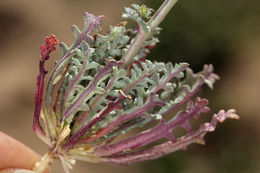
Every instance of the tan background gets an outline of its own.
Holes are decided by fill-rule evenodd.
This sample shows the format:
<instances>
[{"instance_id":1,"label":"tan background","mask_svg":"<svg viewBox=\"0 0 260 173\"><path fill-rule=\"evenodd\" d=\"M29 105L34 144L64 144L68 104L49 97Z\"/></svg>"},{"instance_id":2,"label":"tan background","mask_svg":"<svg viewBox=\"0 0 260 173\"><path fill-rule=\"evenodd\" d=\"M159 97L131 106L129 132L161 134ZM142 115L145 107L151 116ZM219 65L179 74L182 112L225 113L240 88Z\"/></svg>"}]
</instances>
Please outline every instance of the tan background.
<instances>
[{"instance_id":1,"label":"tan background","mask_svg":"<svg viewBox=\"0 0 260 173\"><path fill-rule=\"evenodd\" d=\"M106 15L105 23L103 25L106 29L109 24L115 24L119 22L123 7L127 5L131 1L121 0L106 0L86 1L80 0L76 1L68 0L1 0L0 3L0 130L16 138L43 155L47 148L37 137L32 130L33 100L35 89L35 80L38 73L39 47L43 42L45 36L53 33L62 41L68 44L72 42L72 35L70 31L70 24L76 24L82 27L82 15L84 11L88 11L97 15L102 14ZM226 61L226 65L222 74L222 81L217 85L213 101L224 107L232 107L237 108L242 119L237 123L229 122L232 127L235 141L233 145L252 143L247 145L252 148L249 160L252 159L252 166L255 173L260 172L260 167L256 163L260 155L260 132L259 118L260 106L259 102L260 94L260 43L259 34L246 38L242 37L240 38L245 43L235 50L232 58L227 57ZM73 172L77 173L82 172L100 172L113 173L120 172L131 173L133 172L138 173L145 172L142 164L126 167L93 164L78 162L74 168ZM181 172L213 172L211 168L206 164L208 160L204 157L200 158L192 152L188 151L190 162ZM61 172L60 164L56 163L53 168L53 172ZM208 143L209 147L214 144L214 140ZM203 151L208 146L198 149L203 152ZM56 52L53 57L58 56L58 52ZM226 131L221 131L223 137ZM52 62L47 65L52 67ZM241 157L245 156L241 151ZM136 4L141 1L135 0Z\"/></svg>"},{"instance_id":2,"label":"tan background","mask_svg":"<svg viewBox=\"0 0 260 173\"><path fill-rule=\"evenodd\" d=\"M0 130L16 138L32 148L41 154L47 151L47 148L32 131L33 100L35 89L35 80L38 73L38 63L40 54L39 47L43 42L44 37L53 33L61 40L67 43L71 43L73 38L70 29L71 24L76 24L81 27L83 23L83 11L91 12L97 15L102 14L107 15L104 25L115 24L120 21L120 15L124 6L128 1L115 0L111 1L96 1L97 3L86 1L78 1L78 3L72 3L72 1L52 0L1 0L0 5L1 26L0 41L0 76L1 80L0 85ZM122 172L139 172L138 166L128 167L114 167L94 164L82 163L78 162L73 172L103 172L104 169L107 173ZM63 172L57 162L53 168L53 172ZM47 65L53 66L53 61ZM118 8L121 10L116 10Z\"/></svg>"}]
</instances>

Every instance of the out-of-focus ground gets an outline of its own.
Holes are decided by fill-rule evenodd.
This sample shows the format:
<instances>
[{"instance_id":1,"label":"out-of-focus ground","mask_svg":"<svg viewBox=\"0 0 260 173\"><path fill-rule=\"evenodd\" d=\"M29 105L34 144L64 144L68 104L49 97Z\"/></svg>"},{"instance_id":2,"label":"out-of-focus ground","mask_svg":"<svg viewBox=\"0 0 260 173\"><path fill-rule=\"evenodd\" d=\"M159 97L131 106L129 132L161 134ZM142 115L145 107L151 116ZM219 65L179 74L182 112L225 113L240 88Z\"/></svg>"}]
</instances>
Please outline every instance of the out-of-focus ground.
<instances>
[{"instance_id":1,"label":"out-of-focus ground","mask_svg":"<svg viewBox=\"0 0 260 173\"><path fill-rule=\"evenodd\" d=\"M260 24L259 19L260 15L257 9L260 4L256 0L246 1L234 0L228 3L223 0L205 2L200 0L192 2L179 1L176 7L169 15L162 25L163 29L161 37L162 44L153 50L151 57L157 60L160 56L162 61L187 61L196 71L202 68L203 63L213 63L222 81L218 81L213 92L205 88L204 96L209 98L213 113L222 108L236 108L242 120L236 121L230 120L218 126L217 131L206 136L207 146L192 145L187 151L177 152L160 159L128 167L93 164L78 162L75 167L73 172L91 172L96 173L103 172L114 173L118 172L153 173L165 173L174 172L179 173L202 172L213 173L217 172L256 173L260 172L260 90ZM86 0L46 0L42 1L36 0L0 0L0 7L0 130L18 139L41 154L45 153L47 148L32 131L33 101L35 89L35 80L38 73L38 61L40 56L39 47L42 43L45 36L54 33L62 42L72 43L72 35L69 28L72 23L82 27L82 15L85 10L97 15L102 14L107 15L103 27L118 23L124 6L128 5L130 1L114 0L98 0L94 1ZM157 8L162 1L145 1L148 5ZM53 168L53 172L62 172L60 165L56 163ZM52 62L47 64L49 68L53 66ZM57 51L52 57L59 56ZM140 0L130 2L140 3Z\"/></svg>"}]
</instances>

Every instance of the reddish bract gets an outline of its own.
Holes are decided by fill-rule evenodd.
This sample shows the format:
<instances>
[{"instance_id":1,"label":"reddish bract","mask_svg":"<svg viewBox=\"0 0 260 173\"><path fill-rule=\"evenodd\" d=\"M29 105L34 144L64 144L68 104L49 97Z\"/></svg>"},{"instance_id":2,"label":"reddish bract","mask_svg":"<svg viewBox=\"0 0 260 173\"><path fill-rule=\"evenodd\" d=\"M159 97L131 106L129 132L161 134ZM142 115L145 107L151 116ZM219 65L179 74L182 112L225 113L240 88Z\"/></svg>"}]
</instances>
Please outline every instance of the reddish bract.
<instances>
[{"instance_id":1,"label":"reddish bract","mask_svg":"<svg viewBox=\"0 0 260 173\"><path fill-rule=\"evenodd\" d=\"M56 45L58 44L58 40L57 40L55 35L51 35L45 38L45 44L44 44L40 46L42 57L42 58L46 58L46 57L48 54L56 49L55 46Z\"/></svg>"}]
</instances>

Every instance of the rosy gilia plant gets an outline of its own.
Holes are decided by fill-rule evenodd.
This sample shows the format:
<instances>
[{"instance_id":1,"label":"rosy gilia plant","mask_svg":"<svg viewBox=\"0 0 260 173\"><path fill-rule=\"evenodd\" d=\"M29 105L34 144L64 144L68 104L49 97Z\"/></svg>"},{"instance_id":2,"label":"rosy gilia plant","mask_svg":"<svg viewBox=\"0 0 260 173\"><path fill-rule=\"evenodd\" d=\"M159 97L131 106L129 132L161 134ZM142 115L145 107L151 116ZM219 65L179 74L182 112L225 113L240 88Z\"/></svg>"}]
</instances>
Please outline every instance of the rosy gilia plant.
<instances>
[{"instance_id":1,"label":"rosy gilia plant","mask_svg":"<svg viewBox=\"0 0 260 173\"><path fill-rule=\"evenodd\" d=\"M205 65L201 72L195 73L189 68L187 63L175 63L153 62L146 59L150 49L154 47L158 41L156 37L161 29L157 27L177 1L175 0L166 0L154 15L152 9L134 4L131 8L126 8L122 18L134 20L138 25L136 30L126 29L126 21L111 27L105 35L98 34L104 17L86 13L84 15L84 28L80 31L78 27L73 24L72 29L75 40L71 46L67 47L64 43L60 43L62 54L51 72L46 86L44 86L44 79L47 72L44 67L45 61L49 59L50 53L55 50L55 45L59 43L54 36L50 36L45 39L45 44L41 46L40 73L37 79L37 89L35 97L35 110L33 124L33 128L36 134L49 146L49 150L35 166L34 171L39 173L44 171L55 159L60 159L67 173L76 160L80 160L97 163L123 164L127 165L160 157L178 150L186 149L188 145L195 143L204 144L203 138L206 133L214 131L217 124L228 118L239 119L234 110L222 111L213 115L212 120L201 125L198 129L194 129L190 123L192 117L199 119L201 114L209 112L208 101L199 97L192 101L192 99L199 89L205 84L211 88L218 77L213 71L212 65ZM180 137L175 137L173 131L180 127L184 128L187 133ZM178 112L166 122L166 115ZM129 132L137 129L141 132L134 134ZM115 140L121 134L127 137ZM165 143L164 139L168 139Z\"/></svg>"}]
</instances>

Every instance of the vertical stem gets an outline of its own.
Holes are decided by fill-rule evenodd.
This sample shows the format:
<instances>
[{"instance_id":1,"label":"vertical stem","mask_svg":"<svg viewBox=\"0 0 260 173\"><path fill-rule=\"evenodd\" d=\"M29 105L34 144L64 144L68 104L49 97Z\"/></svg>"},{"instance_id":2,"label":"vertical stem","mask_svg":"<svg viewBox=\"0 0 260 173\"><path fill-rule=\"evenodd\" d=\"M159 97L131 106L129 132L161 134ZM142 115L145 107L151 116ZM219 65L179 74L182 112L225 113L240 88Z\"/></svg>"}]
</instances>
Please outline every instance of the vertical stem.
<instances>
[{"instance_id":1,"label":"vertical stem","mask_svg":"<svg viewBox=\"0 0 260 173\"><path fill-rule=\"evenodd\" d=\"M151 29L151 32L153 32L159 25L164 19L169 12L174 6L176 4L177 0L165 0L164 2L148 22Z\"/></svg>"},{"instance_id":2,"label":"vertical stem","mask_svg":"<svg viewBox=\"0 0 260 173\"><path fill-rule=\"evenodd\" d=\"M164 2L152 17L149 21L148 24L150 28L150 32L144 32L139 26L139 30L134 40L124 55L121 60L124 62L124 68L127 68L133 61L135 56L138 52L142 46L143 44L149 37L164 19L169 12L173 7L176 4L177 0L165 0Z\"/></svg>"},{"instance_id":3,"label":"vertical stem","mask_svg":"<svg viewBox=\"0 0 260 173\"><path fill-rule=\"evenodd\" d=\"M57 152L60 145L69 134L70 134L71 130L69 127L69 125L68 125L63 128L63 129L60 133L58 137L57 141L54 148L53 148L42 157L40 161L36 163L33 169L36 173L42 173L52 164L53 160L57 158L58 156Z\"/></svg>"},{"instance_id":4,"label":"vertical stem","mask_svg":"<svg viewBox=\"0 0 260 173\"><path fill-rule=\"evenodd\" d=\"M133 61L134 59L134 57L138 52L147 38L147 34L143 32L140 26L139 25L139 30L137 35L136 36L134 40L126 52L123 56L121 60L124 62L123 67L124 68L126 69Z\"/></svg>"},{"instance_id":5,"label":"vertical stem","mask_svg":"<svg viewBox=\"0 0 260 173\"><path fill-rule=\"evenodd\" d=\"M49 166L53 161L53 157L51 153L49 152L47 152L41 159L40 161L36 163L34 169L33 167L33 171L35 171L37 173L43 173Z\"/></svg>"}]
</instances>

